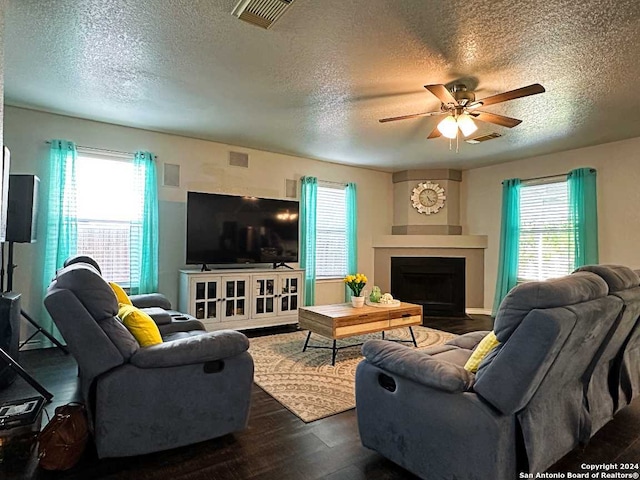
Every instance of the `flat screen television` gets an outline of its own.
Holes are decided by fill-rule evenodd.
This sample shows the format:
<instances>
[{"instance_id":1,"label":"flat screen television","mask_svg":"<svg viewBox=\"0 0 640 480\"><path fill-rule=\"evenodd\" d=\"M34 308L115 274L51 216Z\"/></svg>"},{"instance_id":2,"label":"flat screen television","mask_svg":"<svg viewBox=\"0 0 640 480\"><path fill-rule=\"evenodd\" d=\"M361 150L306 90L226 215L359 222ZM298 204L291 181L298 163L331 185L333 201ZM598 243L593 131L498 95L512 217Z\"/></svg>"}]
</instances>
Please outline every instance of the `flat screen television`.
<instances>
[{"instance_id":1,"label":"flat screen television","mask_svg":"<svg viewBox=\"0 0 640 480\"><path fill-rule=\"evenodd\" d=\"M296 201L193 192L188 192L187 207L186 264L201 264L204 268L208 264L241 264L268 263L279 264L298 261L298 227L299 203Z\"/></svg>"}]
</instances>

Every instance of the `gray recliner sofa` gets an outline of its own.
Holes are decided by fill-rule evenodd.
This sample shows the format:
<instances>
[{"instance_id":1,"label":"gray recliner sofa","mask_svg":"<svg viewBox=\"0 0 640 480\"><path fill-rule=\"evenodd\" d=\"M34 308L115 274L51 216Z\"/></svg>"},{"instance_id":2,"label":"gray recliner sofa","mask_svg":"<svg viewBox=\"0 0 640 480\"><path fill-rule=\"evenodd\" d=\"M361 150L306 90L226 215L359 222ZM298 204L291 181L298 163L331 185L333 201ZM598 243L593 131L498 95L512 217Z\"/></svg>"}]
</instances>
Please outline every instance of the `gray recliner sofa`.
<instances>
[{"instance_id":1,"label":"gray recliner sofa","mask_svg":"<svg viewBox=\"0 0 640 480\"><path fill-rule=\"evenodd\" d=\"M246 428L249 413L253 375L253 361L247 350L249 345L248 339L240 332L228 330L195 334L147 347L141 347L117 317L118 305L113 291L93 266L80 262L69 265L58 271L48 290L44 303L78 363L81 391L89 413L91 427L99 458L138 455L185 445L217 437Z\"/></svg>"},{"instance_id":2,"label":"gray recliner sofa","mask_svg":"<svg viewBox=\"0 0 640 480\"><path fill-rule=\"evenodd\" d=\"M601 354L595 360L590 373L586 399L590 413L590 423L585 431L583 440L587 440L612 419L615 414L628 405L640 392L640 278L637 273L624 266L614 265L589 265L578 269L578 271L588 271L599 275L608 285L609 293L621 299L624 304L624 309L617 321L616 327L610 331L608 341L603 345Z\"/></svg>"},{"instance_id":3,"label":"gray recliner sofa","mask_svg":"<svg viewBox=\"0 0 640 480\"><path fill-rule=\"evenodd\" d=\"M425 479L450 478L512 480L520 472L542 472L590 436L593 430L588 391L590 387L605 399L610 393L609 387L602 384L601 375L606 375L618 357L633 316L624 319L625 301L618 295L610 294L607 282L597 273L582 271L559 279L522 284L513 289L502 302L495 320L494 330L500 343L481 363L476 375L462 367L486 332L476 332L458 337L444 345L420 351L393 343L376 340L367 342L363 347L364 360L359 364L356 374L356 396L358 425L363 444ZM606 347L613 337L620 344L609 351ZM626 333L614 334L622 324ZM597 411L609 411L598 404ZM602 421L598 413L595 428Z\"/></svg>"},{"instance_id":4,"label":"gray recliner sofa","mask_svg":"<svg viewBox=\"0 0 640 480\"><path fill-rule=\"evenodd\" d=\"M204 333L206 330L202 322L187 314L179 312L173 309L171 303L167 297L160 293L148 293L144 294L139 294L129 295L132 304L146 313L153 319L157 326L164 341L174 340ZM97 262L91 257L86 255L75 255L67 259L62 266L66 267L78 263L84 263L92 266L102 275L101 269Z\"/></svg>"}]
</instances>

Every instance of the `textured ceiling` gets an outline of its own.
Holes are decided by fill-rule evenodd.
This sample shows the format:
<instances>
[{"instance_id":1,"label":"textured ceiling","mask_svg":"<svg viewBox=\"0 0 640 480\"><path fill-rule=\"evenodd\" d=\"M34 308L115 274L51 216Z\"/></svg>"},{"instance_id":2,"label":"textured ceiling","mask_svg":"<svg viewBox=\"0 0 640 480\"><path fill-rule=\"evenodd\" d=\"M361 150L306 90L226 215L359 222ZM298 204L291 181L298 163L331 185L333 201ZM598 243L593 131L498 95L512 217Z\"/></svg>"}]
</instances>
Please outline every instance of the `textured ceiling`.
<instances>
[{"instance_id":1,"label":"textured ceiling","mask_svg":"<svg viewBox=\"0 0 640 480\"><path fill-rule=\"evenodd\" d=\"M637 84L640 73L640 1L634 0L447 1L395 0L297 0L269 31L242 22L230 14L237 0L9 0L5 29L5 100L8 104L295 155L388 170L437 167L467 168L640 136L640 113ZM504 136L478 145L461 144L458 154L445 138L426 140L439 119L427 117L383 124L377 119L439 109L439 101L421 86L425 84L460 81L475 89L478 98L540 82L548 92L484 108L489 111L522 119L524 123L512 129L482 124L479 133L498 132Z\"/></svg>"}]
</instances>

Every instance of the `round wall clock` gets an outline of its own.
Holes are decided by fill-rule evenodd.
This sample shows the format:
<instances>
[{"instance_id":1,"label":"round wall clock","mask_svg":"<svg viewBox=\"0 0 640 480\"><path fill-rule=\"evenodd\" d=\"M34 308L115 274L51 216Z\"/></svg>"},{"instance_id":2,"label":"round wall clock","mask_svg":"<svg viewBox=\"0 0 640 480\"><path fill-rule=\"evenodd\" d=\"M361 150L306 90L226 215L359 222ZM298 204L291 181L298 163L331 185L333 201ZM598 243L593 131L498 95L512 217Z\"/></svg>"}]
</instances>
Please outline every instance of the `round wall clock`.
<instances>
[{"instance_id":1,"label":"round wall clock","mask_svg":"<svg viewBox=\"0 0 640 480\"><path fill-rule=\"evenodd\" d=\"M413 189L411 197L412 205L419 213L423 213L428 215L436 213L444 206L444 202L446 198L444 189L438 184L429 181L420 183Z\"/></svg>"}]
</instances>

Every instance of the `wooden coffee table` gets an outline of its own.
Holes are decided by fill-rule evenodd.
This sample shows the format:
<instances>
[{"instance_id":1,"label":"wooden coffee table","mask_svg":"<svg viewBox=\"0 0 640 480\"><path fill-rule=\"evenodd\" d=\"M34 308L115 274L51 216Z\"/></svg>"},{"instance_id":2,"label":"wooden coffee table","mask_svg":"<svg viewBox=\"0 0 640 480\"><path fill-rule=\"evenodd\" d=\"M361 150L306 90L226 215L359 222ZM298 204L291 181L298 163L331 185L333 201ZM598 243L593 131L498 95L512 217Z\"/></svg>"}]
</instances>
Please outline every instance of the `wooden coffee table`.
<instances>
[{"instance_id":1,"label":"wooden coffee table","mask_svg":"<svg viewBox=\"0 0 640 480\"><path fill-rule=\"evenodd\" d=\"M298 311L299 324L301 328L309 330L303 349L304 352L308 348L323 348L332 350L332 365L335 365L336 354L339 349L362 345L361 343L337 347L336 340L344 338L369 333L381 332L384 340L384 332L395 328L408 327L411 333L412 341L407 340L403 342L411 342L417 347L414 334L411 326L422 325L422 306L403 302L397 307L377 307L365 305L361 308L355 308L348 304L338 304L304 307L300 307ZM332 347L308 345L312 332L334 340Z\"/></svg>"}]
</instances>

